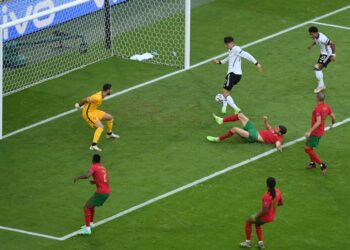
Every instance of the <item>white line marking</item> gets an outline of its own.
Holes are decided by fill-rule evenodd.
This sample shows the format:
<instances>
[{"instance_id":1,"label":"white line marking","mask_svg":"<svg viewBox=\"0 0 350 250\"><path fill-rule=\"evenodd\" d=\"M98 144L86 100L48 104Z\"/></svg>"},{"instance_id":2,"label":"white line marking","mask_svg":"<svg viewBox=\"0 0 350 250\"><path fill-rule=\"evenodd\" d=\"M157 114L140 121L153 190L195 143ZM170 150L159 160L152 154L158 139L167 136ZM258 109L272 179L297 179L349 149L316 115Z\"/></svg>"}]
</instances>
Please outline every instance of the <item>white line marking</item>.
<instances>
[{"instance_id":1,"label":"white line marking","mask_svg":"<svg viewBox=\"0 0 350 250\"><path fill-rule=\"evenodd\" d=\"M206 181L220 175L224 174L237 168L264 157L278 151L276 149L272 149L259 155L236 164L214 173L210 175L169 192L149 200L143 203L118 213L112 216L100 221L95 224L97 226L104 224L110 221L132 212L138 209L170 196L174 194ZM23 230L0 226L0 229L36 236L41 237L62 241L70 238L78 234L79 230L66 235L62 237L57 237ZM187 70L183 69L141 84L135 86L119 92L109 97L111 98L141 87L145 86L152 83L166 78L173 75L186 71ZM332 15L350 8L350 5L342 8L324 15L298 25L285 29L289 31L300 27L313 21ZM274 37L278 35L273 34L264 38L258 40L254 42L247 44L241 47L247 47ZM305 137L301 137L285 144L284 143L284 148L288 147L292 145L301 141L305 140ZM225 53L207 60L194 65L189 69L197 67L218 57L222 57L228 53ZM55 116L53 120L74 112L77 111L74 109ZM346 123L350 121L350 117L340 122L336 123L333 127L337 127ZM38 122L36 126L47 122L51 121L49 117L48 119ZM30 126L20 129L20 133L30 128ZM284 30L274 34L277 34L279 35L288 32ZM15 131L5 136L8 137L14 135L16 131ZM328 131L330 128L328 127L324 130ZM36 127L35 126L31 125L32 127Z\"/></svg>"},{"instance_id":2,"label":"white line marking","mask_svg":"<svg viewBox=\"0 0 350 250\"><path fill-rule=\"evenodd\" d=\"M274 148L251 158L238 163L221 170L202 178L197 180L178 188L156 197L149 200L145 202L118 213L114 215L95 223L96 227L123 216L144 207L163 199L182 191L202 183L240 167L277 152L278 151ZM283 147L286 148L293 145L297 143L305 140L305 137L301 137L285 144ZM66 240L78 234L81 230L76 230L78 231L73 232L62 237L61 240ZM350 121L350 117L333 125L334 128L344 124ZM326 131L330 129L328 126L326 129Z\"/></svg>"},{"instance_id":3,"label":"white line marking","mask_svg":"<svg viewBox=\"0 0 350 250\"><path fill-rule=\"evenodd\" d=\"M333 27L343 29L350 30L350 27L337 25L325 23L319 22L315 22L315 21L311 23L320 25Z\"/></svg>"},{"instance_id":4,"label":"white line marking","mask_svg":"<svg viewBox=\"0 0 350 250\"><path fill-rule=\"evenodd\" d=\"M8 227L0 226L0 229L4 230L9 231L25 234L33 236L36 236L50 239L55 240L61 240L61 238L49 235L33 232L23 230L19 229L12 228Z\"/></svg>"},{"instance_id":5,"label":"white line marking","mask_svg":"<svg viewBox=\"0 0 350 250\"><path fill-rule=\"evenodd\" d=\"M159 81L195 68L196 68L213 60L227 55L227 52L216 56L196 64L192 65L190 68L186 69L179 70L154 79L134 86L118 92L109 96L106 100L110 99L137 89L154 83ZM240 47L246 48L254 45L283 34L290 31L301 27L305 25L316 21L335 14L346 10L350 8L350 4L344 7L315 18L297 25L288 28L281 31L268 36L262 38L247 44ZM3 136L3 140L4 139L17 134L38 126L45 123L55 120L77 111L77 110L73 109L54 116L41 121L22 128L9 133Z\"/></svg>"}]
</instances>

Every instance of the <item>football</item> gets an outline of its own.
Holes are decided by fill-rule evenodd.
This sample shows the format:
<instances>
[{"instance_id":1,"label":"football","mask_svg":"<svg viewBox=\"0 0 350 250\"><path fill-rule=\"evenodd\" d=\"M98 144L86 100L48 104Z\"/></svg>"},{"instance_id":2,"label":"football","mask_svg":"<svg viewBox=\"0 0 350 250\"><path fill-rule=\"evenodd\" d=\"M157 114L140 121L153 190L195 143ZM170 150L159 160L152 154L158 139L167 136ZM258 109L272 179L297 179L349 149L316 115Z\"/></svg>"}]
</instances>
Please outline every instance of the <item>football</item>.
<instances>
[{"instance_id":1,"label":"football","mask_svg":"<svg viewBox=\"0 0 350 250\"><path fill-rule=\"evenodd\" d=\"M217 94L215 97L215 101L220 104L222 104L224 99L224 96L221 94Z\"/></svg>"}]
</instances>

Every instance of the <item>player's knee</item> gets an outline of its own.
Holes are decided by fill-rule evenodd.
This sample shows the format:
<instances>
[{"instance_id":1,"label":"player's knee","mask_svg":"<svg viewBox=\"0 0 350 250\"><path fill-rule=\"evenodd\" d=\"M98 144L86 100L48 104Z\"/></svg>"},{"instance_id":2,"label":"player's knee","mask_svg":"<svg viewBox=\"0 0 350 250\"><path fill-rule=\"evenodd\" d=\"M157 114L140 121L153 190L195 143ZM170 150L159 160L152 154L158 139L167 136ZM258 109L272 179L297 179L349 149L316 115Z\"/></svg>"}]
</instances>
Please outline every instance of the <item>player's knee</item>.
<instances>
[{"instance_id":1,"label":"player's knee","mask_svg":"<svg viewBox=\"0 0 350 250\"><path fill-rule=\"evenodd\" d=\"M237 127L233 127L230 131L234 133L237 132Z\"/></svg>"},{"instance_id":2,"label":"player's knee","mask_svg":"<svg viewBox=\"0 0 350 250\"><path fill-rule=\"evenodd\" d=\"M317 64L316 65L315 63L314 68L315 71L320 70L322 69L321 65Z\"/></svg>"}]
</instances>

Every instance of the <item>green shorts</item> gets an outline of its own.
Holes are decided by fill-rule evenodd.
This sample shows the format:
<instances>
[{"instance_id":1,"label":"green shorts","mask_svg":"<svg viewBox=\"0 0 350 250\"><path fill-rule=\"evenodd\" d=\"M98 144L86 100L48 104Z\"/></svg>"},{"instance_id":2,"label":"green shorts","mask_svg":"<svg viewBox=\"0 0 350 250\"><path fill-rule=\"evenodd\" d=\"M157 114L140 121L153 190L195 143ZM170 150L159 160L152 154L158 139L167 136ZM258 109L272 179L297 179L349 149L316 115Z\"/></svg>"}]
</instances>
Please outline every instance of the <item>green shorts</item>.
<instances>
[{"instance_id":1,"label":"green shorts","mask_svg":"<svg viewBox=\"0 0 350 250\"><path fill-rule=\"evenodd\" d=\"M94 206L94 207L98 206L102 206L107 199L108 199L109 195L109 193L103 194L97 193L97 192L88 200L87 204L91 205L89 206Z\"/></svg>"},{"instance_id":2,"label":"green shorts","mask_svg":"<svg viewBox=\"0 0 350 250\"><path fill-rule=\"evenodd\" d=\"M265 225L263 224L268 223L263 221L259 218L256 218L255 223L257 225Z\"/></svg>"},{"instance_id":3,"label":"green shorts","mask_svg":"<svg viewBox=\"0 0 350 250\"><path fill-rule=\"evenodd\" d=\"M314 148L318 146L319 144L319 140L320 142L321 137L312 135L311 136L307 138L306 142L306 146L312 148Z\"/></svg>"},{"instance_id":4,"label":"green shorts","mask_svg":"<svg viewBox=\"0 0 350 250\"><path fill-rule=\"evenodd\" d=\"M245 129L248 133L249 131L249 137L245 139L250 143L253 143L258 141L258 131L250 120L249 119L244 128L244 131Z\"/></svg>"}]
</instances>

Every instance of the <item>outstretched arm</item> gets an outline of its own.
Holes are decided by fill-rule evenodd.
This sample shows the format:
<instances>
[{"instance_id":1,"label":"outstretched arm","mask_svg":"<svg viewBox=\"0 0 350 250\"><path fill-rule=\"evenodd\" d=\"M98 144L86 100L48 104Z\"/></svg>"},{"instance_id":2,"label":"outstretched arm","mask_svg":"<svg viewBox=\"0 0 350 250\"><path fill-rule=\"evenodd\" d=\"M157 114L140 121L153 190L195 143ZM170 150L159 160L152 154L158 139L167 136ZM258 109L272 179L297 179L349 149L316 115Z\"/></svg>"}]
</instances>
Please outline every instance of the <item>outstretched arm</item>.
<instances>
[{"instance_id":1,"label":"outstretched arm","mask_svg":"<svg viewBox=\"0 0 350 250\"><path fill-rule=\"evenodd\" d=\"M262 67L261 64L259 64L255 58L249 53L245 51L242 50L240 53L241 57L245 58L246 59L254 64L255 64L256 67L259 71Z\"/></svg>"},{"instance_id":2,"label":"outstretched arm","mask_svg":"<svg viewBox=\"0 0 350 250\"><path fill-rule=\"evenodd\" d=\"M87 99L82 99L79 103L75 103L75 108L78 109L79 109L83 106L88 102Z\"/></svg>"},{"instance_id":3,"label":"outstretched arm","mask_svg":"<svg viewBox=\"0 0 350 250\"><path fill-rule=\"evenodd\" d=\"M313 43L312 43L307 47L309 50L313 48L314 45L316 45L316 42L314 40Z\"/></svg>"},{"instance_id":4,"label":"outstretched arm","mask_svg":"<svg viewBox=\"0 0 350 250\"><path fill-rule=\"evenodd\" d=\"M265 128L268 129L268 130L272 128L273 127L269 124L268 117L267 116L263 116L264 124Z\"/></svg>"},{"instance_id":5,"label":"outstretched arm","mask_svg":"<svg viewBox=\"0 0 350 250\"><path fill-rule=\"evenodd\" d=\"M228 62L229 58L230 57L226 57L226 58L222 60L216 59L212 62L215 64L224 64Z\"/></svg>"},{"instance_id":6,"label":"outstretched arm","mask_svg":"<svg viewBox=\"0 0 350 250\"><path fill-rule=\"evenodd\" d=\"M274 144L276 145L276 149L281 152L282 152L283 147L281 142L279 141L278 141Z\"/></svg>"},{"instance_id":7,"label":"outstretched arm","mask_svg":"<svg viewBox=\"0 0 350 250\"><path fill-rule=\"evenodd\" d=\"M75 177L74 179L74 183L81 179L88 179L91 175L92 177L92 173L90 171L85 174L80 176Z\"/></svg>"}]
</instances>

